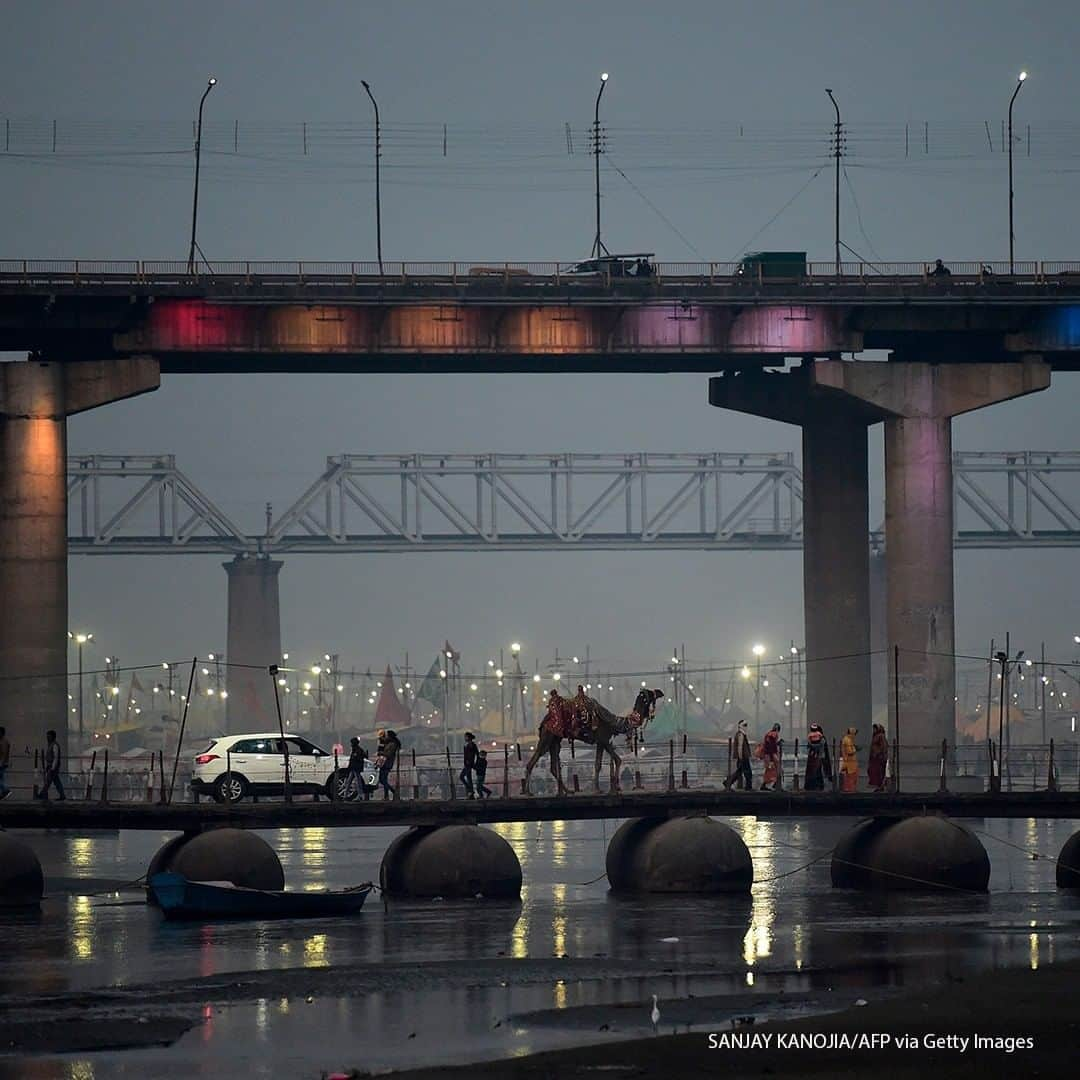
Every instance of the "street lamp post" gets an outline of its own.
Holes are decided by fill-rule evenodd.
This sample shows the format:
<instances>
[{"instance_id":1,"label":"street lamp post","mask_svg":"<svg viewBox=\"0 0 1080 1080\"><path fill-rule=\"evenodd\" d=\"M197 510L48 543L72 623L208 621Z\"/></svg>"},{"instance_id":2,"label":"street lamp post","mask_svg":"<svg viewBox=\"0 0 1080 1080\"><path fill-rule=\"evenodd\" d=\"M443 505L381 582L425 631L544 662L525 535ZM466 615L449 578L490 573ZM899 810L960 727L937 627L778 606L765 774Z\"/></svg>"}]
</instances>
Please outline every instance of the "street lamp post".
<instances>
[{"instance_id":1,"label":"street lamp post","mask_svg":"<svg viewBox=\"0 0 1080 1080\"><path fill-rule=\"evenodd\" d=\"M766 650L763 644L758 643L753 646L752 651L756 659L755 696L755 731L760 727L761 671L761 659Z\"/></svg>"},{"instance_id":2,"label":"street lamp post","mask_svg":"<svg viewBox=\"0 0 1080 1080\"><path fill-rule=\"evenodd\" d=\"M93 633L73 633L69 631L67 636L76 644L77 650L78 678L78 707L77 711L78 723L78 732L80 740L80 750L84 732L84 702L83 679L83 648L86 643L93 639Z\"/></svg>"},{"instance_id":3,"label":"street lamp post","mask_svg":"<svg viewBox=\"0 0 1080 1080\"><path fill-rule=\"evenodd\" d=\"M601 132L599 118L600 101L608 80L609 76L606 72L601 75L600 87L595 101L593 139L593 150L595 162L595 203L596 231L592 253L595 258L599 258L602 253L608 253L607 249L603 244L601 238L600 189L600 169L599 165L601 149Z\"/></svg>"},{"instance_id":4,"label":"street lamp post","mask_svg":"<svg viewBox=\"0 0 1080 1080\"><path fill-rule=\"evenodd\" d=\"M201 150L201 135L203 108L207 97L216 84L216 78L211 76L199 102L195 146L195 164L194 189L191 234L187 269L189 274L195 274L195 254L197 247L196 234L198 203Z\"/></svg>"},{"instance_id":5,"label":"street lamp post","mask_svg":"<svg viewBox=\"0 0 1080 1080\"><path fill-rule=\"evenodd\" d=\"M1013 176L1013 106L1020 90L1027 77L1027 71L1021 71L1018 76L1016 85L1009 103L1008 116L1008 164L1009 198L1008 208L1009 220L1009 270L1011 276L1014 271L1014 199Z\"/></svg>"},{"instance_id":6,"label":"street lamp post","mask_svg":"<svg viewBox=\"0 0 1080 1080\"><path fill-rule=\"evenodd\" d=\"M832 90L827 88L826 92L834 106L836 114L836 122L834 140L835 173L834 194L834 227L835 269L836 277L840 278L841 270L840 241L840 175L842 136L842 127L840 111Z\"/></svg>"},{"instance_id":7,"label":"street lamp post","mask_svg":"<svg viewBox=\"0 0 1080 1080\"><path fill-rule=\"evenodd\" d=\"M377 241L377 256L380 278L383 274L383 266L381 240L381 208L380 183L381 131L379 109L371 90L370 85L364 80L360 80L374 108L375 124L375 194Z\"/></svg>"}]
</instances>

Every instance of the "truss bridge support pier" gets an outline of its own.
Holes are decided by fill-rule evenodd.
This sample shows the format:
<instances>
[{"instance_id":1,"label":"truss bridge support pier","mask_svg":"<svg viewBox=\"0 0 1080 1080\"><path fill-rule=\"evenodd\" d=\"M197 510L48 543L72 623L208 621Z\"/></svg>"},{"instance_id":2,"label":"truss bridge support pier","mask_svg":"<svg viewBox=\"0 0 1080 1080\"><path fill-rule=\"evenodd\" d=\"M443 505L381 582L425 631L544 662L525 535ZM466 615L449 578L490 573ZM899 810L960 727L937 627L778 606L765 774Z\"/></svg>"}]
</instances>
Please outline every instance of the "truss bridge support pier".
<instances>
[{"instance_id":1,"label":"truss bridge support pier","mask_svg":"<svg viewBox=\"0 0 1080 1080\"><path fill-rule=\"evenodd\" d=\"M261 556L240 555L224 565L228 580L227 675L226 727L229 733L247 730L276 730L278 725L274 687L268 672L270 666L281 662L279 574L284 562Z\"/></svg>"},{"instance_id":2,"label":"truss bridge support pier","mask_svg":"<svg viewBox=\"0 0 1080 1080\"><path fill-rule=\"evenodd\" d=\"M159 388L158 361L144 357L61 363L34 359L0 364L0 722L7 730L15 759L44 745L46 729L55 729L65 752L69 713L67 674L68 588L67 569L67 416Z\"/></svg>"},{"instance_id":3,"label":"truss bridge support pier","mask_svg":"<svg viewBox=\"0 0 1080 1080\"><path fill-rule=\"evenodd\" d=\"M804 589L808 717L837 735L850 725L867 737L872 713L867 428L876 421L885 423L885 478L886 622L889 648L899 647L898 695L890 695L890 735L905 745L905 784L936 787L941 739L954 743L955 701L953 544L954 514L951 417L1049 387L1051 369L1037 356L1009 362L932 364L900 360L878 363L813 360L785 372L745 371L710 379L710 404L799 425L803 432L804 536Z\"/></svg>"}]
</instances>

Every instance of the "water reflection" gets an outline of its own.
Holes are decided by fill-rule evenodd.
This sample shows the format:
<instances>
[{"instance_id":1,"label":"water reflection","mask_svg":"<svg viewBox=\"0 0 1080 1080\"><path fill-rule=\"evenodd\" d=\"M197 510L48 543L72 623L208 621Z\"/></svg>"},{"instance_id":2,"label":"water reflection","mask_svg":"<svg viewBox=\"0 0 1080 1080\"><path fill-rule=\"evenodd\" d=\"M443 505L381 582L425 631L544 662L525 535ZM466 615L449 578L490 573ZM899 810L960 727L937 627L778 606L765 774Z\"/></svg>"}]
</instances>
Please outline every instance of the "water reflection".
<instances>
[{"instance_id":1,"label":"water reflection","mask_svg":"<svg viewBox=\"0 0 1080 1080\"><path fill-rule=\"evenodd\" d=\"M1033 967L1080 954L1080 899L1055 891L1053 858L1032 860L1031 848L1054 857L1072 829L1068 822L992 822L984 830L1019 846L1019 851L986 840L993 868L990 895L876 896L830 889L828 860L801 870L850 827L847 821L767 822L731 819L753 853L757 883L748 897L610 897L602 873L613 822L512 823L495 828L516 850L525 877L521 903L385 901L373 896L359 918L299 923L170 924L144 905L121 906L98 896L88 879L130 880L143 871L163 836L34 837L50 886L50 898L35 922L0 914L0 939L10 942L0 969L0 994L5 998L119 985L153 988L191 979L209 996L184 1009L207 1007L203 1021L172 1049L95 1055L92 1063L59 1058L0 1059L0 1080L65 1080L153 1075L166 1080L231 1073L264 1077L313 1074L341 1065L375 1069L525 1052L585 1036L529 1018L538 1010L559 1010L562 1023L592 1005L622 1024L656 993L665 1001L694 996L812 991L827 986L865 996L876 987L921 985L1005 965ZM338 888L375 877L393 829L310 829L267 833L282 858L289 889ZM214 1002L214 987L260 981L239 1005Z\"/></svg>"}]
</instances>

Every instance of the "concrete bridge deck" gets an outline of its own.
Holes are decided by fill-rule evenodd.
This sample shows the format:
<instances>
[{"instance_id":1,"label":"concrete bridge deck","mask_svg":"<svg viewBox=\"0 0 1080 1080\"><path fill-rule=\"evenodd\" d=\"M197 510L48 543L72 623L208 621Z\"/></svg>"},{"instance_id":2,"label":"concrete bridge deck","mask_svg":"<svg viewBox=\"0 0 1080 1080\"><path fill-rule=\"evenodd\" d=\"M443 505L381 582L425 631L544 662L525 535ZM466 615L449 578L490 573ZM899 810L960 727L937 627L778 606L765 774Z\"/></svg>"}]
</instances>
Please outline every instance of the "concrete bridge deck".
<instances>
[{"instance_id":1,"label":"concrete bridge deck","mask_svg":"<svg viewBox=\"0 0 1080 1080\"><path fill-rule=\"evenodd\" d=\"M151 831L193 831L224 826L253 829L321 827L397 826L610 819L644 816L677 816L702 813L723 817L742 816L770 819L812 816L863 817L939 813L958 818L1047 818L1080 819L1080 792L926 793L874 794L708 791L679 791L545 797L526 797L439 801L410 800L334 803L301 797L291 804L281 801L234 805L178 803L173 804L9 802L0 805L0 829L121 829Z\"/></svg>"}]
</instances>

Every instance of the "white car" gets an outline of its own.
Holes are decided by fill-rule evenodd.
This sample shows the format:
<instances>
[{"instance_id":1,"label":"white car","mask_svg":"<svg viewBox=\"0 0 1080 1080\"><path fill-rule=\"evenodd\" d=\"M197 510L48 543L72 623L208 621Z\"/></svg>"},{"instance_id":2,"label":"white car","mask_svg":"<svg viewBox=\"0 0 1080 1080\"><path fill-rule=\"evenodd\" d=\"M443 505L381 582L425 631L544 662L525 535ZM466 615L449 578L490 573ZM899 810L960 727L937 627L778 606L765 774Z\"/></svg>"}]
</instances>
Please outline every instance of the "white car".
<instances>
[{"instance_id":1,"label":"white car","mask_svg":"<svg viewBox=\"0 0 1080 1080\"><path fill-rule=\"evenodd\" d=\"M195 757L191 784L194 793L211 795L217 802L238 802L247 795L283 795L285 782L285 753L279 732L223 736L212 740L206 749ZM339 799L356 798L356 783L348 784L347 759L340 760L336 778L333 755L300 736L288 735L285 740L287 744L291 790L295 793L315 793ZM373 787L377 779L377 771L367 763L363 783Z\"/></svg>"}]
</instances>

